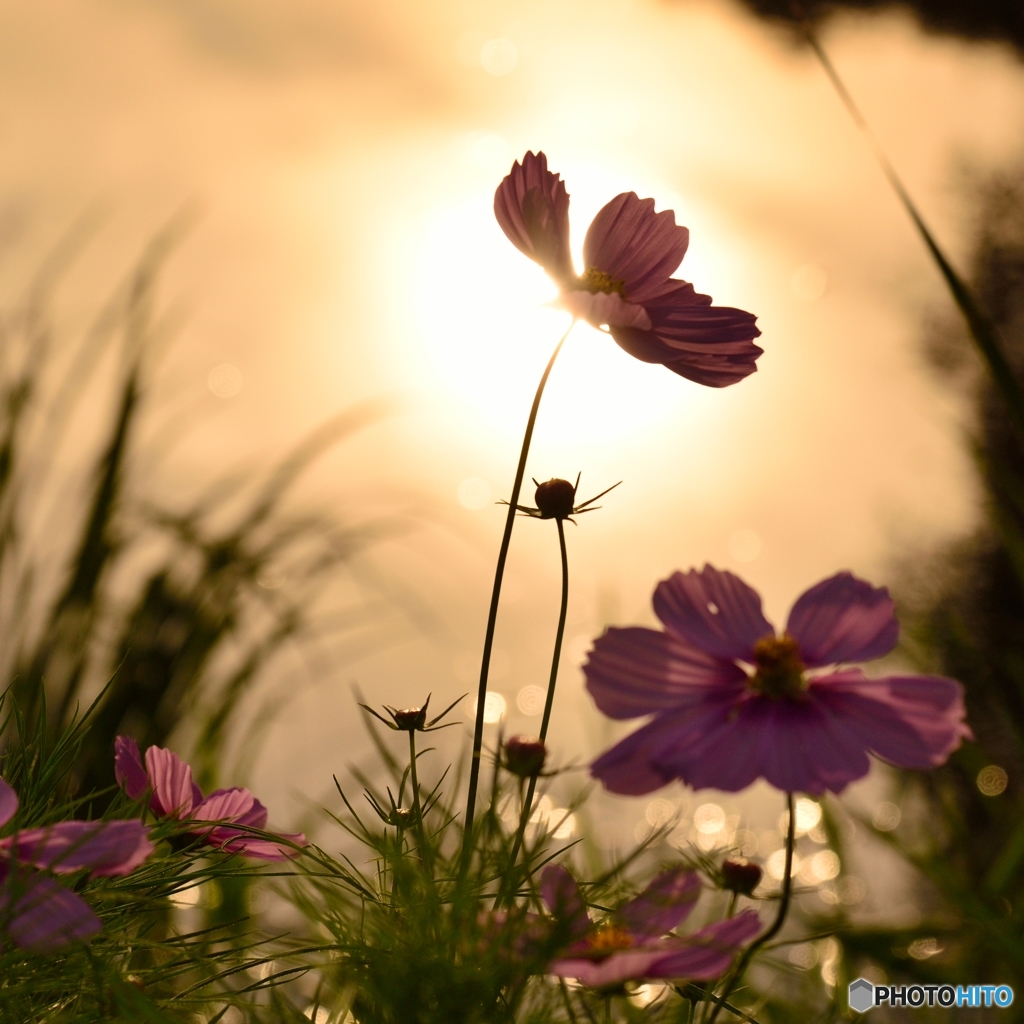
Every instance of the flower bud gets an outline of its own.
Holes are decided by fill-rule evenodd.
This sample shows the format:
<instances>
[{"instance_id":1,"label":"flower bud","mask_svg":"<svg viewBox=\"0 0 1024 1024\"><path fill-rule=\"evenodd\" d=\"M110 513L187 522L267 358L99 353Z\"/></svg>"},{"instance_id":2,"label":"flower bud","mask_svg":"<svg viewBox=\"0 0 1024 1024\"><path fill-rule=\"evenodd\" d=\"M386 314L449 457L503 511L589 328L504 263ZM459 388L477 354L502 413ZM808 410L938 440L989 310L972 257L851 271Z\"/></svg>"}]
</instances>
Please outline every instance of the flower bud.
<instances>
[{"instance_id":1,"label":"flower bud","mask_svg":"<svg viewBox=\"0 0 1024 1024\"><path fill-rule=\"evenodd\" d=\"M547 753L545 745L540 739L520 735L509 738L505 746L505 766L508 771L521 777L532 777L537 775L542 771Z\"/></svg>"},{"instance_id":2,"label":"flower bud","mask_svg":"<svg viewBox=\"0 0 1024 1024\"><path fill-rule=\"evenodd\" d=\"M390 824L400 828L408 828L415 824L417 819L415 810L411 808L397 807L392 810L390 817Z\"/></svg>"},{"instance_id":3,"label":"flower bud","mask_svg":"<svg viewBox=\"0 0 1024 1024\"><path fill-rule=\"evenodd\" d=\"M721 870L724 888L750 897L762 878L762 868L756 863L743 859L739 860L724 860Z\"/></svg>"},{"instance_id":4,"label":"flower bud","mask_svg":"<svg viewBox=\"0 0 1024 1024\"><path fill-rule=\"evenodd\" d=\"M535 494L536 505L544 519L565 519L572 515L576 489L568 480L554 478L538 485Z\"/></svg>"},{"instance_id":5,"label":"flower bud","mask_svg":"<svg viewBox=\"0 0 1024 1024\"><path fill-rule=\"evenodd\" d=\"M426 706L419 708L412 708L395 711L391 713L398 730L411 732L424 729L426 717Z\"/></svg>"}]
</instances>

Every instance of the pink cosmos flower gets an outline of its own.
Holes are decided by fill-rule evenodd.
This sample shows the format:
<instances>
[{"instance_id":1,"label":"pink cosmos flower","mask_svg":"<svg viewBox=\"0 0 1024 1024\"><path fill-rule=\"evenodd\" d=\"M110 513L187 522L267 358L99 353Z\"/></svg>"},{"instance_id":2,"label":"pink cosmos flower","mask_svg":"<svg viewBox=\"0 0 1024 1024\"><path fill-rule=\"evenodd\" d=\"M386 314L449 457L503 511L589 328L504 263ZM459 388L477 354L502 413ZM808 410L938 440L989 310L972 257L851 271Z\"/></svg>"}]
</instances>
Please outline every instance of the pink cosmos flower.
<instances>
[{"instance_id":1,"label":"pink cosmos flower","mask_svg":"<svg viewBox=\"0 0 1024 1024\"><path fill-rule=\"evenodd\" d=\"M626 981L664 978L706 980L726 972L739 948L758 933L760 926L757 914L749 910L685 936L668 934L690 914L702 888L696 872L673 868L656 877L648 888L601 923L594 923L588 915L585 902L574 878L562 866L548 865L541 874L540 891L548 907L573 938L567 949L546 970L557 976L573 978L590 987L601 989L620 986Z\"/></svg>"},{"instance_id":2,"label":"pink cosmos flower","mask_svg":"<svg viewBox=\"0 0 1024 1024\"><path fill-rule=\"evenodd\" d=\"M139 799L150 791L150 807L156 815L189 821L195 825L190 831L203 837L206 842L223 850L265 860L283 860L296 855L295 845L306 845L304 834L277 833L284 844L252 834L250 830L265 830L268 814L266 809L245 787L218 790L205 797L192 778L191 767L170 750L154 746L147 748L144 766L136 740L120 735L115 741L115 775L119 784L132 799Z\"/></svg>"},{"instance_id":3,"label":"pink cosmos flower","mask_svg":"<svg viewBox=\"0 0 1024 1024\"><path fill-rule=\"evenodd\" d=\"M138 820L58 822L48 827L21 830L0 840L0 934L6 934L18 947L42 950L53 949L72 940L86 938L101 929L100 922L88 905L76 894L39 869L58 874L67 874L89 869L90 877L126 875L140 865L153 851L147 828ZM6 825L15 814L19 801L12 788L0 778L0 827Z\"/></svg>"},{"instance_id":4,"label":"pink cosmos flower","mask_svg":"<svg viewBox=\"0 0 1024 1024\"><path fill-rule=\"evenodd\" d=\"M844 571L817 584L797 599L781 637L762 614L760 596L734 574L707 566L701 571L678 572L658 585L652 602L665 631L642 628L610 629L597 640L584 667L588 688L601 711L617 720L653 714L652 720L598 758L590 768L609 790L623 794L645 794L677 778L694 787L738 792L761 776L782 791L837 792L869 771L868 751L901 768L924 769L942 764L971 732L964 720L963 689L958 682L942 677L902 674L873 679L844 663L880 658L895 647L899 628L890 594Z\"/></svg>"},{"instance_id":5,"label":"pink cosmos flower","mask_svg":"<svg viewBox=\"0 0 1024 1024\"><path fill-rule=\"evenodd\" d=\"M634 192L619 194L599 212L586 233L583 250L585 272L576 276L569 251L568 193L559 175L548 172L546 154L528 152L496 189L494 215L510 241L552 275L562 291L560 303L575 316L597 327L607 326L614 340L629 353L644 362L659 363L694 382L713 387L729 386L755 371L760 349L752 340L760 335L753 315L736 308L711 306L711 297L696 293L691 284L671 277L685 254L690 239L687 227L676 225L672 210L655 213L653 199L640 200Z\"/></svg>"}]
</instances>

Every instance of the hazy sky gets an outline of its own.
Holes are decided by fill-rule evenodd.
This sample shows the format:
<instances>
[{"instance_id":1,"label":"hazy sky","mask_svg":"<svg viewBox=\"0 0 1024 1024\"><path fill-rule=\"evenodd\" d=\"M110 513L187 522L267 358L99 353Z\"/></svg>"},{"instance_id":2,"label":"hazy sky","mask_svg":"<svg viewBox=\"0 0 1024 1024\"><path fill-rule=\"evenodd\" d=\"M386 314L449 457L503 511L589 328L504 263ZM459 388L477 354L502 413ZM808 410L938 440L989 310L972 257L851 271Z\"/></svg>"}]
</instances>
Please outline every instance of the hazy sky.
<instances>
[{"instance_id":1,"label":"hazy sky","mask_svg":"<svg viewBox=\"0 0 1024 1024\"><path fill-rule=\"evenodd\" d=\"M925 318L949 307L935 270L813 59L726 3L641 0L524 0L520 3L315 0L36 0L0 6L0 223L8 243L0 255L0 292L14 295L43 252L84 209L102 210L102 228L65 289L70 321L105 297L152 233L190 200L203 214L170 267L163 294L188 308L187 322L159 385L166 401L195 401L195 424L160 472L167 501L247 460L255 467L346 403L396 389L409 395L410 411L338 450L310 480L307 498L353 510L362 501L412 500L431 522L377 555L381 576L417 595L435 626L402 622L390 647L358 662L342 661L291 704L274 730L274 745L296 769L288 781L266 779L280 804L300 786L313 794L344 761L340 743L358 735L346 686L355 680L375 699L403 705L432 689L441 700L467 688L482 633L493 558L525 415L539 371L565 324L543 274L504 240L489 211L494 187L525 149L543 148L569 187L575 244L599 206L623 189L652 196L691 228L691 248L679 273L719 301L758 313L765 351L756 376L719 393L634 361L588 327L577 329L550 381L528 476L582 476L586 497L622 478L625 483L571 533L570 657L556 709L555 735L568 755L594 749L606 729L589 710L575 663L603 624L650 621L649 596L659 578L706 561L741 572L764 593L777 620L802 588L843 567L882 583L894 558L928 548L970 523L973 495L958 402L925 373L919 347ZM1024 112L1024 70L1002 49L922 36L907 18L835 21L825 44L938 235L963 259L970 218L961 169L984 171L1015 160ZM500 623L497 688L510 704L513 732L536 725L514 709L519 688L543 682L556 605L556 545L552 524L520 522L513 551L511 601Z\"/></svg>"}]
</instances>

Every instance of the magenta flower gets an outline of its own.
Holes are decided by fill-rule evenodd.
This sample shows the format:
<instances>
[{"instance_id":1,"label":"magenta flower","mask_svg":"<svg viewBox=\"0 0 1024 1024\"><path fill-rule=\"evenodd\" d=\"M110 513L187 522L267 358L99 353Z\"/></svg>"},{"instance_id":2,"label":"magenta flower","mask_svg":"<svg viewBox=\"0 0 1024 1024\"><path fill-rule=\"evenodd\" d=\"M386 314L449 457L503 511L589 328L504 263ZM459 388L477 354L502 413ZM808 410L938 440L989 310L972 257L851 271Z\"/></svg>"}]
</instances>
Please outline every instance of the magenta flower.
<instances>
[{"instance_id":1,"label":"magenta flower","mask_svg":"<svg viewBox=\"0 0 1024 1024\"><path fill-rule=\"evenodd\" d=\"M139 799L150 791L150 807L159 817L171 817L190 822L194 826L188 830L200 836L208 843L228 852L266 860L283 860L296 855L295 845L306 845L304 834L276 833L282 843L251 833L265 829L268 812L246 787L217 790L205 798L192 778L191 767L170 750L154 746L147 748L144 766L136 740L120 735L115 741L115 777L131 799Z\"/></svg>"},{"instance_id":2,"label":"magenta flower","mask_svg":"<svg viewBox=\"0 0 1024 1024\"><path fill-rule=\"evenodd\" d=\"M726 972L739 948L760 931L758 916L750 910L686 936L668 934L688 917L702 889L697 873L679 868L660 873L645 891L598 924L591 921L586 905L575 879L562 866L548 865L541 874L540 891L548 907L573 941L546 969L553 975L577 979L586 986L601 989L621 986L624 982L664 978L706 980Z\"/></svg>"},{"instance_id":3,"label":"magenta flower","mask_svg":"<svg viewBox=\"0 0 1024 1024\"><path fill-rule=\"evenodd\" d=\"M76 820L56 823L46 827L21 830L0 840L0 934L6 934L18 947L42 950L55 948L72 940L86 938L101 929L100 922L88 905L76 894L36 868L63 875L89 869L90 877L124 875L138 867L154 850L146 828L138 819L93 822ZM12 788L0 778L0 828L14 817L19 801Z\"/></svg>"},{"instance_id":4,"label":"magenta flower","mask_svg":"<svg viewBox=\"0 0 1024 1024\"><path fill-rule=\"evenodd\" d=\"M610 629L597 640L584 667L588 689L601 711L618 720L653 714L653 719L597 759L590 770L611 792L643 795L677 778L697 789L742 790L760 776L782 791L837 792L869 771L868 751L901 768L924 769L942 764L971 732L964 720L963 689L958 682L942 677L901 674L872 679L843 663L879 658L894 648L899 631L890 594L844 571L819 583L800 596L780 637L762 614L760 596L735 575L706 566L702 571L678 572L658 585L652 602L665 631L642 628Z\"/></svg>"},{"instance_id":5,"label":"magenta flower","mask_svg":"<svg viewBox=\"0 0 1024 1024\"><path fill-rule=\"evenodd\" d=\"M753 315L735 308L711 306L711 297L696 293L691 283L670 277L684 257L689 241L689 229L676 224L672 210L655 213L653 199L640 200L634 192L620 194L600 210L585 235L583 251L585 270L581 277L574 273L569 250L568 194L559 176L548 171L545 154L528 152L496 189L494 204L495 218L514 245L549 272L562 290L560 303L575 316L597 327L607 326L616 343L641 361L661 364L684 377L706 386L726 387L756 371L755 361L763 351L752 340L760 335Z\"/></svg>"}]
</instances>

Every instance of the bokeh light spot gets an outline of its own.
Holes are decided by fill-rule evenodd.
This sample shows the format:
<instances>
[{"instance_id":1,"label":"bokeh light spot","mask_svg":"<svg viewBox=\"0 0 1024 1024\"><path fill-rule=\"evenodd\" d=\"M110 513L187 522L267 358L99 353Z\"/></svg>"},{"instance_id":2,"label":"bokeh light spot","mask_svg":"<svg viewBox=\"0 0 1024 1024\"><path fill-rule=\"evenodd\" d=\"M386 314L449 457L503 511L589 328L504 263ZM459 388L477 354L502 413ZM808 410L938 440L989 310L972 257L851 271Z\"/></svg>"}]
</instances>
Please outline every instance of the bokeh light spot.
<instances>
[{"instance_id":1,"label":"bokeh light spot","mask_svg":"<svg viewBox=\"0 0 1024 1024\"><path fill-rule=\"evenodd\" d=\"M519 56L517 47L511 41L501 38L495 38L484 43L480 51L480 63L487 72L495 76L501 76L511 73L517 65Z\"/></svg>"},{"instance_id":2,"label":"bokeh light spot","mask_svg":"<svg viewBox=\"0 0 1024 1024\"><path fill-rule=\"evenodd\" d=\"M995 765L989 765L981 770L977 777L977 787L982 794L988 796L997 796L1003 793L1007 787L1008 781L1008 775L1004 769Z\"/></svg>"},{"instance_id":3,"label":"bokeh light spot","mask_svg":"<svg viewBox=\"0 0 1024 1024\"><path fill-rule=\"evenodd\" d=\"M883 801L876 806L872 814L872 822L875 828L881 831L892 831L898 826L901 820L901 812L899 807L893 803Z\"/></svg>"},{"instance_id":4,"label":"bokeh light spot","mask_svg":"<svg viewBox=\"0 0 1024 1024\"><path fill-rule=\"evenodd\" d=\"M209 371L207 378L207 384L210 391L216 396L222 398L228 398L236 396L242 390L243 382L241 371L231 363L223 363L215 366Z\"/></svg>"},{"instance_id":5,"label":"bokeh light spot","mask_svg":"<svg viewBox=\"0 0 1024 1024\"><path fill-rule=\"evenodd\" d=\"M516 704L520 712L526 715L533 716L541 714L545 703L546 695L545 691L542 687L535 685L529 685L520 689L516 697Z\"/></svg>"},{"instance_id":6,"label":"bokeh light spot","mask_svg":"<svg viewBox=\"0 0 1024 1024\"><path fill-rule=\"evenodd\" d=\"M481 509L490 503L492 494L489 482L482 477L474 476L465 479L458 485L458 502L464 507L471 510Z\"/></svg>"}]
</instances>

